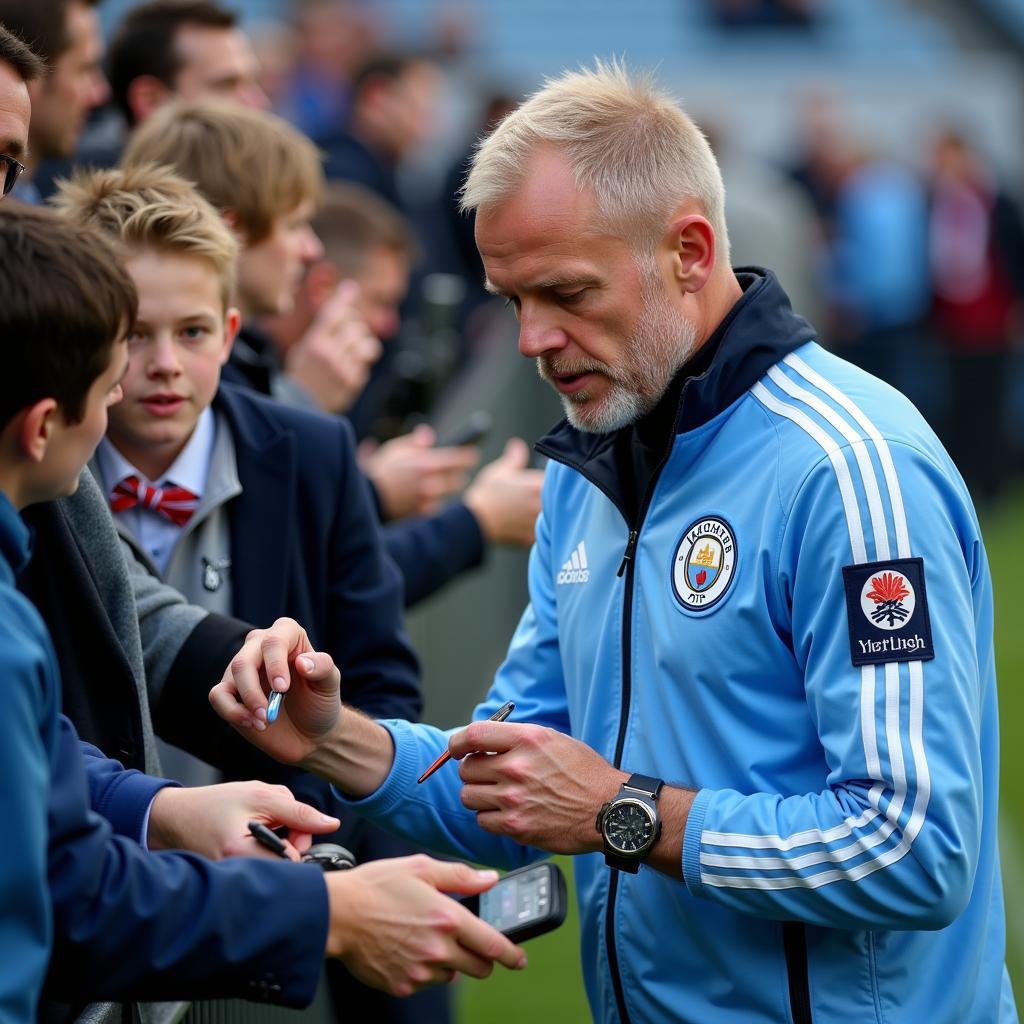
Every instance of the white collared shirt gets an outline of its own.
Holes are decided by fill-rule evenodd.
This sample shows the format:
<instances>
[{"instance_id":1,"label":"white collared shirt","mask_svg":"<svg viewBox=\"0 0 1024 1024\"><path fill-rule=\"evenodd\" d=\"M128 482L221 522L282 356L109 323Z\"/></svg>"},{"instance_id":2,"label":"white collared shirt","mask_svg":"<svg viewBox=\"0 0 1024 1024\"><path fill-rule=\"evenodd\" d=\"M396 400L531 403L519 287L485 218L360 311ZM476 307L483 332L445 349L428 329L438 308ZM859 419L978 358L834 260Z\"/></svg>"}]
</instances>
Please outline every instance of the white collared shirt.
<instances>
[{"instance_id":1,"label":"white collared shirt","mask_svg":"<svg viewBox=\"0 0 1024 1024\"><path fill-rule=\"evenodd\" d=\"M151 480L134 466L105 437L96 451L96 461L108 501L114 487L127 476L134 475L153 488L174 485L185 488L201 498L206 488L216 436L216 422L212 411L208 406L201 414L187 444L164 475L157 481ZM162 575L166 571L171 555L184 527L179 527L155 510L137 506L113 514L134 536Z\"/></svg>"}]
</instances>

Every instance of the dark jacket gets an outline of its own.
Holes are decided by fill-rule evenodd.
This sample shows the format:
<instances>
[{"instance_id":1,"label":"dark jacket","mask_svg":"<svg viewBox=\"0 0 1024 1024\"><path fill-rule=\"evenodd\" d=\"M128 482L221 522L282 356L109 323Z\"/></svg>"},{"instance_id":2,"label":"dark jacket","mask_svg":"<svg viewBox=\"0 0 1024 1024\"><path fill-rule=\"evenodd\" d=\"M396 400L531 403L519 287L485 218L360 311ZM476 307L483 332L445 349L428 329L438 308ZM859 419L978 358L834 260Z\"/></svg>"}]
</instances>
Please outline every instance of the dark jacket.
<instances>
[{"instance_id":1,"label":"dark jacket","mask_svg":"<svg viewBox=\"0 0 1024 1024\"><path fill-rule=\"evenodd\" d=\"M152 793L160 786L95 755L89 760L97 772L88 780L82 746L71 722L55 713L60 690L56 660L44 624L23 599L10 592L11 567L21 565L28 553L28 532L18 524L8 501L0 502L0 578L7 611L2 621L7 632L21 630L17 645L3 645L3 673L9 690L4 721L20 731L3 744L5 777L17 782L17 794L3 804L16 836L3 874L24 887L22 895L6 894L4 905L12 926L0 931L0 939L14 934L14 923L25 924L19 948L7 949L3 976L22 980L25 998L33 1000L35 980L28 968L51 938L50 913L44 929L30 930L32 897L48 892L52 913L52 948L47 986L49 993L72 1002L98 998L130 998L141 991L151 998L238 996L300 1006L312 1001L326 944L327 899L318 867L241 859L218 865L181 852L148 853L135 841L113 835L110 823L90 809L91 798L122 807L142 805L134 783L141 781ZM47 877L30 885L19 852L33 849ZM287 906L268 916L258 910L267 892L288 890ZM21 820L20 805L35 792L35 808L45 808L45 825ZM19 711L34 689L39 709L27 715ZM30 761L26 744L33 739L38 752ZM32 685L26 694L18 684L23 679Z\"/></svg>"},{"instance_id":2,"label":"dark jacket","mask_svg":"<svg viewBox=\"0 0 1024 1024\"><path fill-rule=\"evenodd\" d=\"M225 416L232 434L242 492L227 505L232 553L232 613L240 619L265 625L284 614L303 624L315 648L331 652L341 672L344 699L374 717L418 718L422 705L418 682L418 665L402 625L401 578L383 548L368 485L357 467L351 429L343 419L286 406L225 383L214 400L214 409Z\"/></svg>"},{"instance_id":3,"label":"dark jacket","mask_svg":"<svg viewBox=\"0 0 1024 1024\"><path fill-rule=\"evenodd\" d=\"M89 791L80 743L71 723L62 716L60 741L51 782L48 879L53 906L55 939L47 986L49 993L70 1002L82 999L169 999L235 996L302 1007L312 1000L319 978L326 943L327 899L319 867L244 858L212 863L199 856L177 851L155 853L146 851L136 842L113 834L109 822L89 809ZM288 892L271 915L260 912L268 892Z\"/></svg>"},{"instance_id":4,"label":"dark jacket","mask_svg":"<svg viewBox=\"0 0 1024 1024\"><path fill-rule=\"evenodd\" d=\"M0 677L3 681L3 713L0 717L0 802L9 839L5 845L0 885L0 1020L16 1022L34 1019L52 942L51 906L46 879L48 834L46 810L59 741L60 686L56 665L42 622L27 600L13 589L14 573L28 557L29 533L11 502L0 491Z\"/></svg>"},{"instance_id":5,"label":"dark jacket","mask_svg":"<svg viewBox=\"0 0 1024 1024\"><path fill-rule=\"evenodd\" d=\"M462 501L453 501L435 514L422 517L414 517L382 525L385 547L401 573L404 585L405 607L409 608L436 592L460 574L482 564L485 552L484 538L475 516ZM274 391L274 382L282 373L271 339L262 331L248 327L243 329L233 347L231 357L222 372L222 381L232 386L243 387L268 396ZM374 499L374 508L380 515L380 505L372 485L367 481ZM276 397L287 398L274 392Z\"/></svg>"}]
</instances>

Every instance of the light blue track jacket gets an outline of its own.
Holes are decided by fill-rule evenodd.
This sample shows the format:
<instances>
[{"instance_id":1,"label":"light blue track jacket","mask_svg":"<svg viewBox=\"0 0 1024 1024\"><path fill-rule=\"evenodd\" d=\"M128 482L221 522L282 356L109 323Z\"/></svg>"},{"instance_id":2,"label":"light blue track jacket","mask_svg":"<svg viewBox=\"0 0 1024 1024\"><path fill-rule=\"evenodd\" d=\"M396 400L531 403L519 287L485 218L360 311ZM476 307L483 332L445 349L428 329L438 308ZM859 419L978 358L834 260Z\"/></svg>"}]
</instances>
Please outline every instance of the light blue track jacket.
<instances>
[{"instance_id":1,"label":"light blue track jacket","mask_svg":"<svg viewBox=\"0 0 1024 1024\"><path fill-rule=\"evenodd\" d=\"M852 1024L1003 1024L1017 1019L1004 962L1004 914L997 847L998 740L990 575L976 517L963 481L926 423L902 395L817 346L770 273L740 273L746 292L716 336L712 366L685 384L666 461L631 523L611 437L578 434L563 422L538 448L551 456L529 573L531 599L488 697L474 715L485 718L505 700L516 700L515 717L572 733L619 767L699 789L685 829L682 883L645 867L636 876L611 871L598 853L575 859L585 980L594 1018L602 1022L724 1024ZM378 792L352 805L427 845L479 861L512 866L539 854L482 831L460 803L457 772L442 772L419 788L414 778L444 747L446 735L429 727L392 722L396 753L393 771Z\"/></svg>"}]
</instances>

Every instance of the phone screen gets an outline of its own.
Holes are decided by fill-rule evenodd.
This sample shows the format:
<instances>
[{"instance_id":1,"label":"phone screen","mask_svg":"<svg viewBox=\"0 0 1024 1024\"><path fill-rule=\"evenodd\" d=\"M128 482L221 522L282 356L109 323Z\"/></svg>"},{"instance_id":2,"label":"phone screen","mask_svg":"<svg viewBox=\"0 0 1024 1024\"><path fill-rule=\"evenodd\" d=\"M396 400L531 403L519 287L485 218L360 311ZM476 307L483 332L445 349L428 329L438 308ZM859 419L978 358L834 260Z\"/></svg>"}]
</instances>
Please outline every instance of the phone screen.
<instances>
[{"instance_id":1,"label":"phone screen","mask_svg":"<svg viewBox=\"0 0 1024 1024\"><path fill-rule=\"evenodd\" d=\"M480 894L479 916L498 930L506 933L547 917L551 910L553 895L551 889L551 874L545 865L539 865L536 869L504 877L490 889Z\"/></svg>"}]
</instances>

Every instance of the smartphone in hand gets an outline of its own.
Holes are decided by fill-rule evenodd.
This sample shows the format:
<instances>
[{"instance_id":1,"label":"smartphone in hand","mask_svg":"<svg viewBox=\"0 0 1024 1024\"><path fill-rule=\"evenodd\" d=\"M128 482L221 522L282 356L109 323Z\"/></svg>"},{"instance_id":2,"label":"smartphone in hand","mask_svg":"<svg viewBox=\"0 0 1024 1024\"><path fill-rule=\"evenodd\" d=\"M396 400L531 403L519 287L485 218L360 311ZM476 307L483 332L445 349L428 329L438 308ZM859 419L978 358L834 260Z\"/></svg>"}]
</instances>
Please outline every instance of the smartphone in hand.
<instances>
[{"instance_id":1,"label":"smartphone in hand","mask_svg":"<svg viewBox=\"0 0 1024 1024\"><path fill-rule=\"evenodd\" d=\"M545 861L508 872L490 889L477 895L462 898L461 902L477 915L516 943L543 934L556 928L564 922L567 911L566 883L560 868L555 864Z\"/></svg>"}]
</instances>

